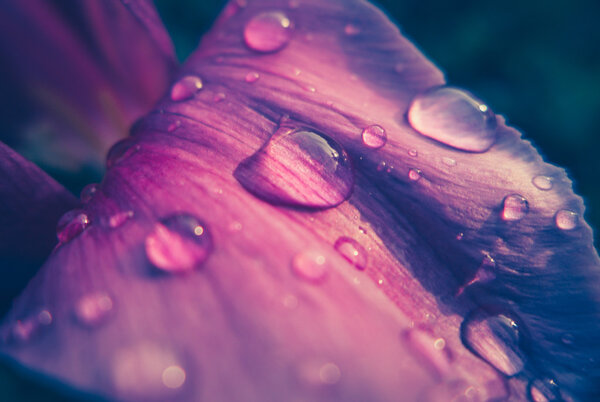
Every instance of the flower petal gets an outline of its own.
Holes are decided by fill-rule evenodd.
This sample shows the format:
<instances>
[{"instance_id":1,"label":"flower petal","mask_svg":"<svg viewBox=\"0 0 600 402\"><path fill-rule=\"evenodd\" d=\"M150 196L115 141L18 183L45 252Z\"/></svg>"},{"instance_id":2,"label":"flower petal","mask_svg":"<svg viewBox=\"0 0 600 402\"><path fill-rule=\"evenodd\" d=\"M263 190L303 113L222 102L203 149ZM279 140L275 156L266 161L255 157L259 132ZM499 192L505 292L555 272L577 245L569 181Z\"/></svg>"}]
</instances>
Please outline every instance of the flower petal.
<instances>
[{"instance_id":1,"label":"flower petal","mask_svg":"<svg viewBox=\"0 0 600 402\"><path fill-rule=\"evenodd\" d=\"M460 396L483 399L524 399L528 380L543 392L567 392L586 399L598 391L598 257L592 246L590 229L581 219L583 207L562 170L544 163L535 150L482 103L464 91L442 88L443 77L379 11L362 1L254 1L250 4L232 1L180 74L180 79L154 112L136 125L134 136L113 148L101 190L84 209L92 224L58 250L17 303L2 328L6 344L2 350L20 362L83 389L122 399L245 400L307 399L312 400L450 400ZM345 191L349 181L347 157L351 164L353 191ZM558 390L537 384L558 384ZM475 141L479 129L485 142Z\"/></svg>"},{"instance_id":2,"label":"flower petal","mask_svg":"<svg viewBox=\"0 0 600 402\"><path fill-rule=\"evenodd\" d=\"M23 1L5 1L0 19L0 55L3 61L0 81L3 128L2 140L41 166L60 175L69 175L68 171L99 176L102 169L103 156L110 145L126 134L133 121L149 110L168 85L175 63L172 45L151 2L144 0L122 2L114 0L100 2L67 0L58 2L27 0ZM70 180L87 180L76 177Z\"/></svg>"}]
</instances>

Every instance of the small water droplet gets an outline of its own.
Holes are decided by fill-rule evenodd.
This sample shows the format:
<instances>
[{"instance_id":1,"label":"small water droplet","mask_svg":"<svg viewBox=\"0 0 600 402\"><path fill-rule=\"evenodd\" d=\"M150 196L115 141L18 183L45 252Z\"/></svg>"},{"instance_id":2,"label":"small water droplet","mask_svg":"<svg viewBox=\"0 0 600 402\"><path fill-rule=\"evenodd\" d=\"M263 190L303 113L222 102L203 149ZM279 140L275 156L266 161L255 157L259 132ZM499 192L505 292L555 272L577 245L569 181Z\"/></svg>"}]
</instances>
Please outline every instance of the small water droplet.
<instances>
[{"instance_id":1,"label":"small water droplet","mask_svg":"<svg viewBox=\"0 0 600 402\"><path fill-rule=\"evenodd\" d=\"M257 81L260 77L259 73L257 72L249 72L245 77L245 81L248 83L253 83Z\"/></svg>"},{"instance_id":2,"label":"small water droplet","mask_svg":"<svg viewBox=\"0 0 600 402\"><path fill-rule=\"evenodd\" d=\"M327 260L323 253L313 250L311 251L307 251L297 254L292 261L292 269L295 274L301 278L311 282L320 282L326 277L328 268L327 264Z\"/></svg>"},{"instance_id":3,"label":"small water droplet","mask_svg":"<svg viewBox=\"0 0 600 402\"><path fill-rule=\"evenodd\" d=\"M529 205L527 200L522 196L518 194L513 194L505 197L503 203L503 208L501 214L501 218L506 221L515 221L520 220L526 216L529 210Z\"/></svg>"},{"instance_id":4,"label":"small water droplet","mask_svg":"<svg viewBox=\"0 0 600 402\"><path fill-rule=\"evenodd\" d=\"M108 223L109 227L114 228L112 229L119 227L125 223L128 220L134 216L134 212L130 210L128 211L119 212L109 217Z\"/></svg>"},{"instance_id":5,"label":"small water droplet","mask_svg":"<svg viewBox=\"0 0 600 402\"><path fill-rule=\"evenodd\" d=\"M12 340L21 343L27 342L30 340L44 328L52 324L53 320L52 314L48 310L44 309L36 314L16 321L11 328L10 336Z\"/></svg>"},{"instance_id":6,"label":"small water droplet","mask_svg":"<svg viewBox=\"0 0 600 402\"><path fill-rule=\"evenodd\" d=\"M328 208L338 205L349 197L352 191L354 182L354 173L348 156L343 148L333 140L310 129L281 129L270 142L256 153L242 162L235 170L234 176L249 192L266 201L276 205L299 206L315 208Z\"/></svg>"},{"instance_id":7,"label":"small water droplet","mask_svg":"<svg viewBox=\"0 0 600 402\"><path fill-rule=\"evenodd\" d=\"M57 238L62 243L66 243L80 234L89 226L89 219L85 211L78 209L77 209L66 212L59 220L57 226Z\"/></svg>"},{"instance_id":8,"label":"small water droplet","mask_svg":"<svg viewBox=\"0 0 600 402\"><path fill-rule=\"evenodd\" d=\"M414 149L410 149L412 150L408 150L408 155L412 157L417 157L418 155L418 151Z\"/></svg>"},{"instance_id":9,"label":"small water droplet","mask_svg":"<svg viewBox=\"0 0 600 402\"><path fill-rule=\"evenodd\" d=\"M529 399L533 402L542 402L559 401L563 401L560 391L559 387L556 381L552 379L533 379L528 385L528 395Z\"/></svg>"},{"instance_id":10,"label":"small water droplet","mask_svg":"<svg viewBox=\"0 0 600 402\"><path fill-rule=\"evenodd\" d=\"M351 238L347 237L339 237L335 243L334 247L344 258L358 269L363 271L366 267L367 263L367 253L363 246L355 240Z\"/></svg>"},{"instance_id":11,"label":"small water droplet","mask_svg":"<svg viewBox=\"0 0 600 402\"><path fill-rule=\"evenodd\" d=\"M450 365L450 356L446 347L446 343L445 339L437 337L425 330L417 328L407 330L404 335L412 350L425 364L439 376L442 376L449 371Z\"/></svg>"},{"instance_id":12,"label":"small water droplet","mask_svg":"<svg viewBox=\"0 0 600 402\"><path fill-rule=\"evenodd\" d=\"M86 185L81 191L80 196L81 202L84 204L88 203L94 196L97 193L99 186L97 183L93 183Z\"/></svg>"},{"instance_id":13,"label":"small water droplet","mask_svg":"<svg viewBox=\"0 0 600 402\"><path fill-rule=\"evenodd\" d=\"M176 121L171 123L170 123L167 129L168 132L172 132L178 129L181 125L181 121L179 120Z\"/></svg>"},{"instance_id":14,"label":"small water droplet","mask_svg":"<svg viewBox=\"0 0 600 402\"><path fill-rule=\"evenodd\" d=\"M251 19L246 25L244 31L244 39L247 46L254 51L266 53L280 50L287 45L291 38L292 34L293 24L286 14L280 11L270 11L258 14Z\"/></svg>"},{"instance_id":15,"label":"small water droplet","mask_svg":"<svg viewBox=\"0 0 600 402\"><path fill-rule=\"evenodd\" d=\"M171 89L170 96L173 101L181 101L186 100L191 98L198 92L203 88L203 83L200 77L192 75L189 75L184 77L179 80L173 85Z\"/></svg>"},{"instance_id":16,"label":"small water droplet","mask_svg":"<svg viewBox=\"0 0 600 402\"><path fill-rule=\"evenodd\" d=\"M367 147L376 149L382 147L386 144L387 140L387 136L386 132L384 128L378 125L371 125L362 130L362 141Z\"/></svg>"},{"instance_id":17,"label":"small water droplet","mask_svg":"<svg viewBox=\"0 0 600 402\"><path fill-rule=\"evenodd\" d=\"M418 169L411 168L408 172L408 178L412 181L418 181L421 177L421 171Z\"/></svg>"},{"instance_id":18,"label":"small water droplet","mask_svg":"<svg viewBox=\"0 0 600 402\"><path fill-rule=\"evenodd\" d=\"M172 365L164 369L162 375L162 381L164 385L168 388L173 389L177 389L181 387L184 383L186 378L186 374L185 370L181 367L177 365Z\"/></svg>"},{"instance_id":19,"label":"small water droplet","mask_svg":"<svg viewBox=\"0 0 600 402\"><path fill-rule=\"evenodd\" d=\"M579 217L577 213L573 211L562 209L557 212L555 216L555 223L558 228L566 231L575 229L578 225Z\"/></svg>"},{"instance_id":20,"label":"small water droplet","mask_svg":"<svg viewBox=\"0 0 600 402\"><path fill-rule=\"evenodd\" d=\"M448 166L452 167L456 165L456 160L453 159L448 157L443 157L442 160L443 163Z\"/></svg>"},{"instance_id":21,"label":"small water droplet","mask_svg":"<svg viewBox=\"0 0 600 402\"><path fill-rule=\"evenodd\" d=\"M360 28L353 24L346 24L344 28L344 33L349 36L354 36L360 33Z\"/></svg>"},{"instance_id":22,"label":"small water droplet","mask_svg":"<svg viewBox=\"0 0 600 402\"><path fill-rule=\"evenodd\" d=\"M114 166L135 153L140 149L140 145L134 143L132 138L126 138L115 143L109 150L107 154L106 165L108 170Z\"/></svg>"},{"instance_id":23,"label":"small water droplet","mask_svg":"<svg viewBox=\"0 0 600 402\"><path fill-rule=\"evenodd\" d=\"M216 94L215 94L213 98L213 100L215 103L219 103L226 99L226 95L224 93L220 92Z\"/></svg>"},{"instance_id":24,"label":"small water droplet","mask_svg":"<svg viewBox=\"0 0 600 402\"><path fill-rule=\"evenodd\" d=\"M410 104L407 117L410 124L417 132L453 148L473 152L485 152L496 142L496 118L489 108L479 100L463 90L450 87L438 87L420 94L415 97Z\"/></svg>"},{"instance_id":25,"label":"small water droplet","mask_svg":"<svg viewBox=\"0 0 600 402\"><path fill-rule=\"evenodd\" d=\"M541 175L537 175L539 176L535 176L532 180L533 185L540 190L545 191L551 190L553 186L553 179L550 177Z\"/></svg>"},{"instance_id":26,"label":"small water droplet","mask_svg":"<svg viewBox=\"0 0 600 402\"><path fill-rule=\"evenodd\" d=\"M212 237L206 225L199 219L189 214L179 213L163 219L156 223L153 230L147 237L145 241L146 254L150 262L157 268L165 272L174 273L184 273L199 268L211 253L213 246Z\"/></svg>"},{"instance_id":27,"label":"small water droplet","mask_svg":"<svg viewBox=\"0 0 600 402\"><path fill-rule=\"evenodd\" d=\"M524 364L524 356L521 350L522 335L516 320L505 314L487 314L480 310L471 314L465 319L461 325L461 338L465 347L501 372L508 376L512 376L522 371Z\"/></svg>"},{"instance_id":28,"label":"small water droplet","mask_svg":"<svg viewBox=\"0 0 600 402\"><path fill-rule=\"evenodd\" d=\"M99 325L104 322L112 310L113 306L113 301L105 292L94 292L81 297L76 303L74 311L75 316L78 322L85 326L94 327Z\"/></svg>"}]
</instances>

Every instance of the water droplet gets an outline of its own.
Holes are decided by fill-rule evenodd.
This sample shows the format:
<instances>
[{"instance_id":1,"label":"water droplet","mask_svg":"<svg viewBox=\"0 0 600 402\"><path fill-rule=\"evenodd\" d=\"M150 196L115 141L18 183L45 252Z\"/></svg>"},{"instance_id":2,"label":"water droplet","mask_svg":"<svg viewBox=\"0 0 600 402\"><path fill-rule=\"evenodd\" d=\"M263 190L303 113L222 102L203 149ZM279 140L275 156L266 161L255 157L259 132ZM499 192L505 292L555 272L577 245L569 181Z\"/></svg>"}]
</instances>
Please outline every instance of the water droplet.
<instances>
[{"instance_id":1,"label":"water droplet","mask_svg":"<svg viewBox=\"0 0 600 402\"><path fill-rule=\"evenodd\" d=\"M53 316L48 310L44 309L36 314L16 321L11 328L10 336L12 340L21 343L28 342L45 327L49 326L53 321Z\"/></svg>"},{"instance_id":2,"label":"water droplet","mask_svg":"<svg viewBox=\"0 0 600 402\"><path fill-rule=\"evenodd\" d=\"M199 219L189 214L179 213L160 220L154 227L153 231L148 235L145 241L145 247L148 260L157 268L165 272L174 273L184 273L198 268L209 256L213 247L212 237L206 225Z\"/></svg>"},{"instance_id":3,"label":"water droplet","mask_svg":"<svg viewBox=\"0 0 600 402\"><path fill-rule=\"evenodd\" d=\"M80 298L75 305L74 313L77 321L84 325L84 326L93 327L100 325L109 315L113 307L113 301L105 292L94 292Z\"/></svg>"},{"instance_id":4,"label":"water droplet","mask_svg":"<svg viewBox=\"0 0 600 402\"><path fill-rule=\"evenodd\" d=\"M453 159L448 157L443 157L442 160L442 162L446 165L451 167L456 165L456 160Z\"/></svg>"},{"instance_id":5,"label":"water droplet","mask_svg":"<svg viewBox=\"0 0 600 402\"><path fill-rule=\"evenodd\" d=\"M367 147L376 149L382 147L386 144L387 140L387 136L386 132L382 126L376 125L371 125L362 130L362 141Z\"/></svg>"},{"instance_id":6,"label":"water droplet","mask_svg":"<svg viewBox=\"0 0 600 402\"><path fill-rule=\"evenodd\" d=\"M347 24L344 28L344 33L349 36L354 36L360 33L360 28L355 25L351 24Z\"/></svg>"},{"instance_id":7,"label":"water droplet","mask_svg":"<svg viewBox=\"0 0 600 402\"><path fill-rule=\"evenodd\" d=\"M220 93L215 94L213 98L213 100L215 103L219 103L226 99L226 95L224 93L218 92Z\"/></svg>"},{"instance_id":8,"label":"water droplet","mask_svg":"<svg viewBox=\"0 0 600 402\"><path fill-rule=\"evenodd\" d=\"M97 183L93 183L86 185L81 191L80 196L81 202L84 204L88 203L94 196L97 193L99 186Z\"/></svg>"},{"instance_id":9,"label":"water droplet","mask_svg":"<svg viewBox=\"0 0 600 402\"><path fill-rule=\"evenodd\" d=\"M292 269L295 274L303 279L313 282L320 282L326 277L328 268L326 258L322 252L312 250L314 251L307 251L297 254L292 261Z\"/></svg>"},{"instance_id":10,"label":"water droplet","mask_svg":"<svg viewBox=\"0 0 600 402\"><path fill-rule=\"evenodd\" d=\"M178 129L181 125L181 121L179 120L176 121L171 123L170 123L167 129L168 132L172 132Z\"/></svg>"},{"instance_id":11,"label":"water droplet","mask_svg":"<svg viewBox=\"0 0 600 402\"><path fill-rule=\"evenodd\" d=\"M465 319L461 325L461 338L465 347L501 372L508 376L512 376L522 371L524 364L524 357L521 350L522 334L516 321L507 314L487 314L480 310L471 314Z\"/></svg>"},{"instance_id":12,"label":"water droplet","mask_svg":"<svg viewBox=\"0 0 600 402\"><path fill-rule=\"evenodd\" d=\"M129 211L119 212L113 215L108 219L108 223L109 227L114 228L112 229L119 227L125 223L128 220L134 216L134 212L130 210Z\"/></svg>"},{"instance_id":13,"label":"water droplet","mask_svg":"<svg viewBox=\"0 0 600 402\"><path fill-rule=\"evenodd\" d=\"M522 196L518 194L512 194L504 198L503 204L503 208L501 214L501 218L506 221L514 221L521 220L528 213L529 209L529 205L527 200Z\"/></svg>"},{"instance_id":14,"label":"water droplet","mask_svg":"<svg viewBox=\"0 0 600 402\"><path fill-rule=\"evenodd\" d=\"M421 177L421 171L418 169L411 168L408 172L408 178L412 181L418 181Z\"/></svg>"},{"instance_id":15,"label":"water droplet","mask_svg":"<svg viewBox=\"0 0 600 402\"><path fill-rule=\"evenodd\" d=\"M285 13L278 11L271 11L261 13L253 17L246 25L244 31L244 39L247 46L251 49L256 51L265 53L278 51L287 45L291 38L292 34L292 23Z\"/></svg>"},{"instance_id":16,"label":"water droplet","mask_svg":"<svg viewBox=\"0 0 600 402\"><path fill-rule=\"evenodd\" d=\"M300 362L296 368L300 382L310 387L321 386L330 386L339 382L342 375L340 368L335 363L323 358L309 358Z\"/></svg>"},{"instance_id":17,"label":"water droplet","mask_svg":"<svg viewBox=\"0 0 600 402\"><path fill-rule=\"evenodd\" d=\"M59 220L57 226L57 238L61 243L65 243L76 237L86 229L89 224L89 219L85 211L78 209L77 209L66 212Z\"/></svg>"},{"instance_id":18,"label":"water droplet","mask_svg":"<svg viewBox=\"0 0 600 402\"><path fill-rule=\"evenodd\" d=\"M119 163L123 160L137 152L140 148L140 144L134 144L133 138L126 138L115 143L109 150L107 154L106 165L108 170L109 169Z\"/></svg>"},{"instance_id":19,"label":"water droplet","mask_svg":"<svg viewBox=\"0 0 600 402\"><path fill-rule=\"evenodd\" d=\"M174 389L180 388L184 383L186 378L186 374L184 369L177 365L173 365L168 367L163 371L162 376L162 382L167 388Z\"/></svg>"},{"instance_id":20,"label":"water droplet","mask_svg":"<svg viewBox=\"0 0 600 402\"><path fill-rule=\"evenodd\" d=\"M253 83L257 81L260 77L259 73L255 72L249 72L245 77L245 81L249 83Z\"/></svg>"},{"instance_id":21,"label":"water droplet","mask_svg":"<svg viewBox=\"0 0 600 402\"><path fill-rule=\"evenodd\" d=\"M418 155L418 151L413 149L409 150L408 151L408 155L412 157L417 157Z\"/></svg>"},{"instance_id":22,"label":"water droplet","mask_svg":"<svg viewBox=\"0 0 600 402\"><path fill-rule=\"evenodd\" d=\"M299 206L317 208L328 208L338 205L349 197L353 189L354 175L349 158L344 149L332 139L308 129L281 129L270 142L256 153L242 162L235 170L234 176L249 192L266 201L278 205Z\"/></svg>"},{"instance_id":23,"label":"water droplet","mask_svg":"<svg viewBox=\"0 0 600 402\"><path fill-rule=\"evenodd\" d=\"M558 211L555 216L555 223L558 228L562 230L566 230L566 231L575 229L578 225L579 217L577 213L573 211L563 209Z\"/></svg>"},{"instance_id":24,"label":"water droplet","mask_svg":"<svg viewBox=\"0 0 600 402\"><path fill-rule=\"evenodd\" d=\"M438 87L418 95L411 102L408 112L408 120L411 126L419 133L456 149L473 152L485 152L496 142L496 118L489 108L479 100L463 90L450 87Z\"/></svg>"},{"instance_id":25,"label":"water droplet","mask_svg":"<svg viewBox=\"0 0 600 402\"><path fill-rule=\"evenodd\" d=\"M559 387L556 381L552 379L533 379L528 385L528 395L531 401L534 402L562 401L563 399L561 395Z\"/></svg>"},{"instance_id":26,"label":"water droplet","mask_svg":"<svg viewBox=\"0 0 600 402\"><path fill-rule=\"evenodd\" d=\"M186 100L191 98L198 92L203 88L203 83L200 77L192 75L189 75L182 78L173 85L171 89L170 96L173 101L179 101Z\"/></svg>"},{"instance_id":27,"label":"water droplet","mask_svg":"<svg viewBox=\"0 0 600 402\"><path fill-rule=\"evenodd\" d=\"M367 253L363 246L355 240L351 238L347 237L339 237L335 243L334 247L344 258L358 269L363 271L366 267L367 263Z\"/></svg>"},{"instance_id":28,"label":"water droplet","mask_svg":"<svg viewBox=\"0 0 600 402\"><path fill-rule=\"evenodd\" d=\"M537 175L539 176L535 176L532 180L533 185L540 190L545 191L551 190L553 186L553 179L550 177L541 175Z\"/></svg>"},{"instance_id":29,"label":"water droplet","mask_svg":"<svg viewBox=\"0 0 600 402\"><path fill-rule=\"evenodd\" d=\"M331 385L337 383L341 377L341 372L339 368L336 364L330 362L325 364L320 368L319 372L319 376L322 383Z\"/></svg>"}]
</instances>

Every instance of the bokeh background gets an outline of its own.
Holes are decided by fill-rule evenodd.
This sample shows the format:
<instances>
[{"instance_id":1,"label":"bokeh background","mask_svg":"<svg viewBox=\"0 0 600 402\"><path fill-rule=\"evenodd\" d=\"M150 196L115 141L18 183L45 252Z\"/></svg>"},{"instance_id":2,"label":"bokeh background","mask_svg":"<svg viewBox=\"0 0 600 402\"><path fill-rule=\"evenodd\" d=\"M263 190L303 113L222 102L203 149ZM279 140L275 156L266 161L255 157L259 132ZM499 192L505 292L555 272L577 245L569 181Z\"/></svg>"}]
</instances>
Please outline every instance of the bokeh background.
<instances>
[{"instance_id":1,"label":"bokeh background","mask_svg":"<svg viewBox=\"0 0 600 402\"><path fill-rule=\"evenodd\" d=\"M584 197L587 206L586 219L595 229L596 245L600 244L600 113L600 0L544 1L505 0L501 2L474 0L453 1L441 0L381 0L376 2L417 46L445 72L449 83L466 88L488 103L495 112L507 116L509 124L522 130L525 137L536 144L546 160L564 167L574 181L575 191ZM224 4L224 0L154 0L174 40L180 60L184 60L197 45L202 34L207 31ZM54 401L79 400L82 396L66 394L41 381L33 382L24 373L4 364L0 368L0 399L10 401Z\"/></svg>"}]
</instances>

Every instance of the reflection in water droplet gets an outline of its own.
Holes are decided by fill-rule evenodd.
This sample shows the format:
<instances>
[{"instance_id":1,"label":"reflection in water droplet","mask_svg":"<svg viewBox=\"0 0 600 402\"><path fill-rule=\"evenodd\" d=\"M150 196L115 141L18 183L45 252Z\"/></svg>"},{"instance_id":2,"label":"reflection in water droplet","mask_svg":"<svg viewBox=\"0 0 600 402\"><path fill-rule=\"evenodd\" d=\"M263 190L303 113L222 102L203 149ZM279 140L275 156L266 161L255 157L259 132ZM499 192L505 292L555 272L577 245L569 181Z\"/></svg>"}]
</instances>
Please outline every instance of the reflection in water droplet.
<instances>
[{"instance_id":1,"label":"reflection in water droplet","mask_svg":"<svg viewBox=\"0 0 600 402\"><path fill-rule=\"evenodd\" d=\"M257 81L260 77L259 73L255 72L249 72L245 77L245 81L249 83L253 83Z\"/></svg>"},{"instance_id":2,"label":"reflection in water droplet","mask_svg":"<svg viewBox=\"0 0 600 402\"><path fill-rule=\"evenodd\" d=\"M109 150L107 154L106 164L107 170L119 163L139 150L140 148L139 144L134 145L133 138L126 138L119 141L112 146Z\"/></svg>"},{"instance_id":3,"label":"reflection in water droplet","mask_svg":"<svg viewBox=\"0 0 600 402\"><path fill-rule=\"evenodd\" d=\"M489 315L482 311L478 311L471 314L465 319L461 325L461 338L465 347L501 372L509 376L513 376L522 371L524 364L524 356L521 350L522 334L516 321L507 314L495 314Z\"/></svg>"},{"instance_id":4,"label":"reflection in water droplet","mask_svg":"<svg viewBox=\"0 0 600 402\"><path fill-rule=\"evenodd\" d=\"M113 307L113 301L105 292L94 292L80 298L75 305L74 313L77 320L82 324L89 327L94 327L99 325L104 322L109 315Z\"/></svg>"},{"instance_id":5,"label":"reflection in water droplet","mask_svg":"<svg viewBox=\"0 0 600 402\"><path fill-rule=\"evenodd\" d=\"M537 175L539 176L535 176L532 180L533 185L540 190L545 191L551 190L553 186L553 181L551 177L541 175Z\"/></svg>"},{"instance_id":6,"label":"reflection in water droplet","mask_svg":"<svg viewBox=\"0 0 600 402\"><path fill-rule=\"evenodd\" d=\"M203 83L200 77L189 75L182 78L173 85L171 89L170 96L173 101L179 101L186 100L191 98L198 92L203 88Z\"/></svg>"},{"instance_id":7,"label":"reflection in water droplet","mask_svg":"<svg viewBox=\"0 0 600 402\"><path fill-rule=\"evenodd\" d=\"M418 181L421 177L421 171L418 169L411 168L408 172L408 176L411 181Z\"/></svg>"},{"instance_id":8,"label":"reflection in water droplet","mask_svg":"<svg viewBox=\"0 0 600 402\"><path fill-rule=\"evenodd\" d=\"M364 270L367 264L367 253L363 246L355 240L351 238L347 237L339 237L335 243L334 248L348 261L355 266L358 270Z\"/></svg>"},{"instance_id":9,"label":"reflection in water droplet","mask_svg":"<svg viewBox=\"0 0 600 402\"><path fill-rule=\"evenodd\" d=\"M184 273L199 268L211 253L213 246L212 237L206 225L199 219L189 214L179 213L160 220L154 227L153 231L146 237L145 244L146 254L150 262L157 268L165 272L174 273Z\"/></svg>"},{"instance_id":10,"label":"reflection in water droplet","mask_svg":"<svg viewBox=\"0 0 600 402\"><path fill-rule=\"evenodd\" d=\"M450 87L439 87L417 95L412 101L408 111L408 120L413 129L425 136L457 149L474 152L485 152L496 142L496 118L489 108L479 100L462 90Z\"/></svg>"},{"instance_id":11,"label":"reflection in water droplet","mask_svg":"<svg viewBox=\"0 0 600 402\"><path fill-rule=\"evenodd\" d=\"M382 147L386 144L387 140L387 135L385 130L381 126L377 125L372 125L365 128L362 133L362 141L367 147L376 149Z\"/></svg>"},{"instance_id":12,"label":"reflection in water droplet","mask_svg":"<svg viewBox=\"0 0 600 402\"><path fill-rule=\"evenodd\" d=\"M59 220L57 226L57 238L62 243L66 243L80 234L89 226L89 219L85 211L78 209L77 209L66 212Z\"/></svg>"},{"instance_id":13,"label":"reflection in water droplet","mask_svg":"<svg viewBox=\"0 0 600 402\"><path fill-rule=\"evenodd\" d=\"M319 282L326 277L328 267L326 263L327 261L323 253L315 250L310 251L306 251L296 255L292 261L292 269L295 274L303 279L313 282Z\"/></svg>"},{"instance_id":14,"label":"reflection in water droplet","mask_svg":"<svg viewBox=\"0 0 600 402\"><path fill-rule=\"evenodd\" d=\"M271 11L261 13L253 17L246 25L244 31L244 39L247 46L251 49L258 52L275 52L287 45L291 38L293 26L291 20L282 11Z\"/></svg>"},{"instance_id":15,"label":"reflection in water droplet","mask_svg":"<svg viewBox=\"0 0 600 402\"><path fill-rule=\"evenodd\" d=\"M501 214L501 218L506 221L514 221L521 220L528 213L529 209L529 205L527 200L522 196L517 194L513 194L506 197L503 202L503 208Z\"/></svg>"},{"instance_id":16,"label":"reflection in water droplet","mask_svg":"<svg viewBox=\"0 0 600 402\"><path fill-rule=\"evenodd\" d=\"M125 223L128 220L134 216L134 212L130 210L128 211L120 212L115 214L111 216L110 217L108 221L109 227L114 228L112 229L119 227Z\"/></svg>"},{"instance_id":17,"label":"reflection in water droplet","mask_svg":"<svg viewBox=\"0 0 600 402\"><path fill-rule=\"evenodd\" d=\"M559 387L556 381L552 379L533 379L528 385L528 396L532 402L540 402L559 401L563 401L560 391Z\"/></svg>"},{"instance_id":18,"label":"reflection in water droplet","mask_svg":"<svg viewBox=\"0 0 600 402\"><path fill-rule=\"evenodd\" d=\"M405 338L411 347L410 350L431 370L438 376L442 376L448 372L450 367L450 356L446 347L446 343L445 339L437 337L430 333L422 329L415 328L409 330L404 333Z\"/></svg>"},{"instance_id":19,"label":"reflection in water droplet","mask_svg":"<svg viewBox=\"0 0 600 402\"><path fill-rule=\"evenodd\" d=\"M242 162L235 170L234 176L249 192L266 201L276 205L299 206L317 208L328 208L338 205L350 196L354 182L354 175L349 158L344 149L332 139L308 129L282 129L267 144L256 153Z\"/></svg>"},{"instance_id":20,"label":"reflection in water droplet","mask_svg":"<svg viewBox=\"0 0 600 402\"><path fill-rule=\"evenodd\" d=\"M555 216L555 223L558 228L566 231L575 229L578 225L579 217L577 213L573 211L563 209L558 211Z\"/></svg>"},{"instance_id":21,"label":"reflection in water droplet","mask_svg":"<svg viewBox=\"0 0 600 402\"><path fill-rule=\"evenodd\" d=\"M86 185L81 191L80 196L81 202L84 204L88 203L94 196L97 193L99 186L97 183L93 183Z\"/></svg>"}]
</instances>

